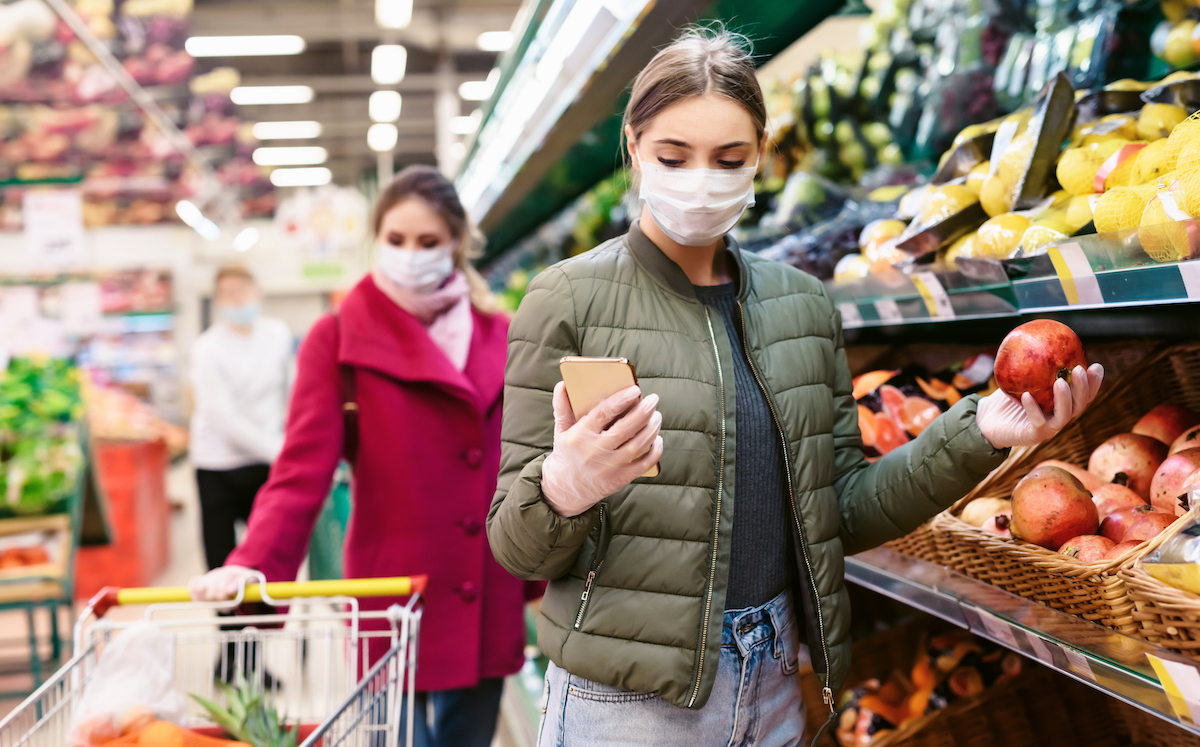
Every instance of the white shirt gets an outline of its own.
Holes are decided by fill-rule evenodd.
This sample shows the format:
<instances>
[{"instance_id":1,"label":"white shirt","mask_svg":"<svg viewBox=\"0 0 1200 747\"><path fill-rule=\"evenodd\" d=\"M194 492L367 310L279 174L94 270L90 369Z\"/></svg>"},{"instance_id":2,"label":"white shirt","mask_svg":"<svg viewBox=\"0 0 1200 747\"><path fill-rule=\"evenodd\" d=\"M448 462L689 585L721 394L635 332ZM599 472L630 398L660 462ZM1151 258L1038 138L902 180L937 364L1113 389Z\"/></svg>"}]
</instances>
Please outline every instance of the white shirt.
<instances>
[{"instance_id":1,"label":"white shirt","mask_svg":"<svg viewBox=\"0 0 1200 747\"><path fill-rule=\"evenodd\" d=\"M241 335L220 321L199 336L192 348L191 363L195 408L191 424L190 458L196 468L212 470L229 470L254 464L268 464L274 461L282 449L293 341L289 328L281 320L260 317L254 321L250 334Z\"/></svg>"}]
</instances>

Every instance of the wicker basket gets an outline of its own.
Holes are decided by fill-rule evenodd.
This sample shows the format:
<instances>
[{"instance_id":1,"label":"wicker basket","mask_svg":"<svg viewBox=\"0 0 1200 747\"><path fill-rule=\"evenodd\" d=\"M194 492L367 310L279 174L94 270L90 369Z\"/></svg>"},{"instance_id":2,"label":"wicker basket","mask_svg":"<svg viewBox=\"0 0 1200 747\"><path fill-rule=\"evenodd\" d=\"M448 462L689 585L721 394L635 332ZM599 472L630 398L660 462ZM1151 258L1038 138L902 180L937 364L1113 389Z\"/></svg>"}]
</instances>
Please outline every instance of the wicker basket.
<instances>
[{"instance_id":1,"label":"wicker basket","mask_svg":"<svg viewBox=\"0 0 1200 747\"><path fill-rule=\"evenodd\" d=\"M1156 747L1200 747L1200 738L1156 716L1114 699L1110 700L1109 708L1117 730L1124 741L1137 745L1144 745Z\"/></svg>"},{"instance_id":2,"label":"wicker basket","mask_svg":"<svg viewBox=\"0 0 1200 747\"><path fill-rule=\"evenodd\" d=\"M925 523L909 534L884 544L883 547L927 562L940 563L937 553L937 546L929 523Z\"/></svg>"},{"instance_id":3,"label":"wicker basket","mask_svg":"<svg viewBox=\"0 0 1200 747\"><path fill-rule=\"evenodd\" d=\"M1129 596L1135 606L1134 617L1139 625L1136 636L1168 649L1200 660L1200 596L1174 587L1151 576L1143 569L1140 560L1130 567L1121 569L1120 575L1127 588ZM1180 521L1162 534L1163 541L1176 535L1187 522Z\"/></svg>"},{"instance_id":4,"label":"wicker basket","mask_svg":"<svg viewBox=\"0 0 1200 747\"><path fill-rule=\"evenodd\" d=\"M1156 547L1169 532L1112 561L1085 564L1029 543L997 537L957 518L966 504L982 497L1010 497L1015 484L1040 462L1051 458L1083 466L1095 447L1113 435L1129 431L1143 414L1161 403L1181 404L1200 410L1200 343L1166 348L1148 357L1101 393L1090 409L1046 443L1011 456L983 489L975 491L930 522L941 564L1021 596L1135 636L1141 627L1134 617L1135 605L1119 572Z\"/></svg>"}]
</instances>

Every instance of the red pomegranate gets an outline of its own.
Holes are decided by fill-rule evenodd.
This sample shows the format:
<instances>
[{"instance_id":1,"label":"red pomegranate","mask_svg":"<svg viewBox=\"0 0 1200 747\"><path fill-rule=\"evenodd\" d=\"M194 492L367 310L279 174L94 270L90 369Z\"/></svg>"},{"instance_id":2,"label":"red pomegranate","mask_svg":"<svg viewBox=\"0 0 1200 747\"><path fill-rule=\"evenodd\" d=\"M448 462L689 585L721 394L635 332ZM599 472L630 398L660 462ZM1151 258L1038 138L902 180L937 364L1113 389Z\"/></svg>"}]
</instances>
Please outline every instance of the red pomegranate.
<instances>
[{"instance_id":1,"label":"red pomegranate","mask_svg":"<svg viewBox=\"0 0 1200 747\"><path fill-rule=\"evenodd\" d=\"M1145 505L1147 502L1127 487L1113 483L1105 483L1092 493L1092 497L1100 517L1105 517L1116 510L1132 506Z\"/></svg>"},{"instance_id":2,"label":"red pomegranate","mask_svg":"<svg viewBox=\"0 0 1200 747\"><path fill-rule=\"evenodd\" d=\"M1153 476L1167 455L1167 446L1151 437L1127 433L1122 433L1112 437L1095 449L1089 459L1088 470L1104 481L1124 484L1144 499L1148 500Z\"/></svg>"},{"instance_id":3,"label":"red pomegranate","mask_svg":"<svg viewBox=\"0 0 1200 747\"><path fill-rule=\"evenodd\" d=\"M1073 557L1081 562L1088 563L1102 560L1107 553L1115 544L1111 539L1097 535L1082 535L1069 540L1060 547L1058 552L1069 557Z\"/></svg>"},{"instance_id":4,"label":"red pomegranate","mask_svg":"<svg viewBox=\"0 0 1200 747\"><path fill-rule=\"evenodd\" d=\"M1012 538L1011 530L1012 516L1012 511L1004 511L996 514L986 520L982 527L986 531L1001 537Z\"/></svg>"},{"instance_id":5,"label":"red pomegranate","mask_svg":"<svg viewBox=\"0 0 1200 747\"><path fill-rule=\"evenodd\" d=\"M1067 471L1054 467L1041 467L1032 471L1018 483L1013 492L1013 518L1010 529L1014 537L1055 550L1070 538L1095 532L1098 524L1098 515L1090 494L1079 481Z\"/></svg>"},{"instance_id":6,"label":"red pomegranate","mask_svg":"<svg viewBox=\"0 0 1200 747\"><path fill-rule=\"evenodd\" d=\"M1114 545L1105 555L1104 560L1113 560L1132 550L1137 548L1141 545L1141 541L1131 541L1127 542L1121 542Z\"/></svg>"},{"instance_id":7,"label":"red pomegranate","mask_svg":"<svg viewBox=\"0 0 1200 747\"><path fill-rule=\"evenodd\" d=\"M996 357L994 371L997 383L1002 390L1019 400L1023 392L1029 392L1045 413L1052 413L1054 409L1053 385L1060 378L1070 383L1071 373L1075 367L1088 365L1081 341L1071 329L1062 323L1050 320L1034 320L1016 327L1002 341Z\"/></svg>"},{"instance_id":8,"label":"red pomegranate","mask_svg":"<svg viewBox=\"0 0 1200 747\"><path fill-rule=\"evenodd\" d=\"M1157 511L1154 507L1146 504L1116 510L1107 515L1100 524L1099 534L1117 543L1123 542L1129 529L1142 518Z\"/></svg>"},{"instance_id":9,"label":"red pomegranate","mask_svg":"<svg viewBox=\"0 0 1200 747\"><path fill-rule=\"evenodd\" d=\"M1081 467L1058 460L1045 460L1034 467L1051 466L1066 470L1078 479L1084 486L1088 490L1094 493L1102 486L1106 484L1103 480Z\"/></svg>"},{"instance_id":10,"label":"red pomegranate","mask_svg":"<svg viewBox=\"0 0 1200 747\"><path fill-rule=\"evenodd\" d=\"M1184 432L1200 424L1200 416L1188 408L1175 405L1159 405L1143 416L1132 429L1132 433L1152 437L1169 446Z\"/></svg>"},{"instance_id":11,"label":"red pomegranate","mask_svg":"<svg viewBox=\"0 0 1200 747\"><path fill-rule=\"evenodd\" d=\"M1200 424L1185 431L1177 437L1170 447L1169 454L1173 454L1193 448L1200 448Z\"/></svg>"},{"instance_id":12,"label":"red pomegranate","mask_svg":"<svg viewBox=\"0 0 1200 747\"><path fill-rule=\"evenodd\" d=\"M1156 511L1144 516L1132 525L1122 538L1122 542L1139 541L1146 541L1156 537L1177 519L1173 514Z\"/></svg>"},{"instance_id":13,"label":"red pomegranate","mask_svg":"<svg viewBox=\"0 0 1200 747\"><path fill-rule=\"evenodd\" d=\"M1187 501L1183 487L1188 478L1200 468L1200 447L1176 453L1168 457L1157 470L1152 480L1150 502L1155 508L1178 516L1186 512Z\"/></svg>"}]
</instances>

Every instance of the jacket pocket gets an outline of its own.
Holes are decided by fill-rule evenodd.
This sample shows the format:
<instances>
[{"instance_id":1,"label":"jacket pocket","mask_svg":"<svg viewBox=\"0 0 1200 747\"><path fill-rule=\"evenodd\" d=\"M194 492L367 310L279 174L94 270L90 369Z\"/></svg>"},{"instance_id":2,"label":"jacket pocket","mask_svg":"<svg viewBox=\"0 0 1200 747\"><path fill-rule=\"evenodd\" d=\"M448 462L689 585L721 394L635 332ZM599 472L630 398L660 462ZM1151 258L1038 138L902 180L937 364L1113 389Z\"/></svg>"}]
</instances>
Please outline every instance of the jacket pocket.
<instances>
[{"instance_id":1,"label":"jacket pocket","mask_svg":"<svg viewBox=\"0 0 1200 747\"><path fill-rule=\"evenodd\" d=\"M590 599L598 573L603 563L611 538L612 533L610 523L607 519L605 503L600 503L599 508L599 518L598 522L599 534L597 543L585 581L573 627L576 631L580 630L586 615Z\"/></svg>"}]
</instances>

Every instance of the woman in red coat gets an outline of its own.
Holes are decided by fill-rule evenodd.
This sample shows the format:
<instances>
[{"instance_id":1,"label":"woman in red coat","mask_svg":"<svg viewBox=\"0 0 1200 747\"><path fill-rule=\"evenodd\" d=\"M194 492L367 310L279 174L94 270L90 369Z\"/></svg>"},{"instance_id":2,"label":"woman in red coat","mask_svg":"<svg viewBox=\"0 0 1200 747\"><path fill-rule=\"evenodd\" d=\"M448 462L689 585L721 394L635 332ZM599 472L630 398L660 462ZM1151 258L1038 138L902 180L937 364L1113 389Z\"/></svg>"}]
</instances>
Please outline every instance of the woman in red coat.
<instances>
[{"instance_id":1,"label":"woman in red coat","mask_svg":"<svg viewBox=\"0 0 1200 747\"><path fill-rule=\"evenodd\" d=\"M353 507L345 540L346 577L430 576L418 649L418 745L489 746L498 715L502 678L522 667L524 642L523 605L541 589L513 578L494 561L483 528L498 474L502 394L508 323L469 261L478 242L452 184L432 167L407 167L380 195L375 214L378 259L375 269L350 292L337 313L317 321L301 347L283 449L255 503L244 543L229 556L226 565L192 581L193 599L230 599L251 568L274 580L294 580L344 447L343 372L351 372L360 421L353 484ZM397 599L361 600L362 609L384 609ZM433 722L424 724L427 702L432 704Z\"/></svg>"}]
</instances>

